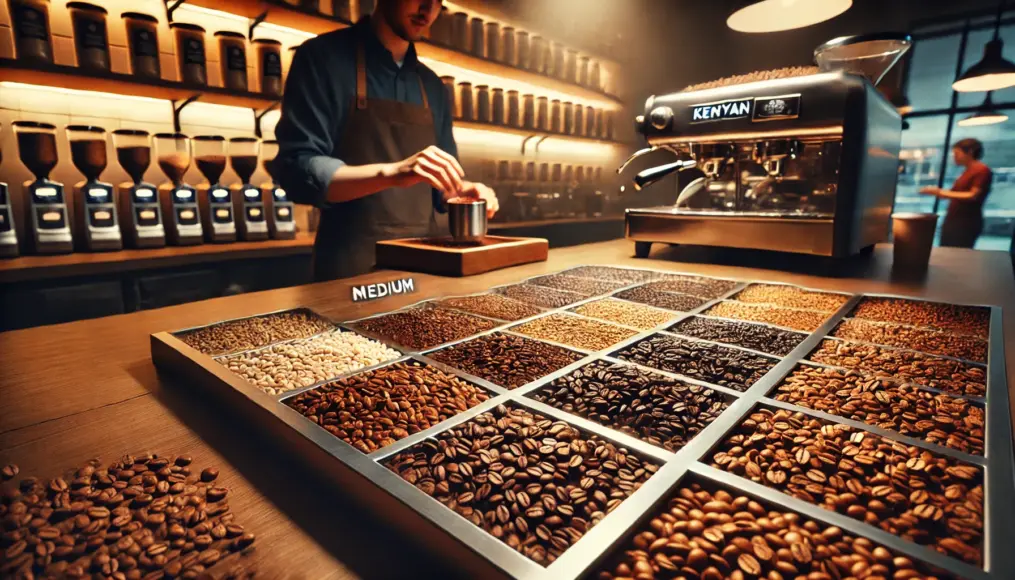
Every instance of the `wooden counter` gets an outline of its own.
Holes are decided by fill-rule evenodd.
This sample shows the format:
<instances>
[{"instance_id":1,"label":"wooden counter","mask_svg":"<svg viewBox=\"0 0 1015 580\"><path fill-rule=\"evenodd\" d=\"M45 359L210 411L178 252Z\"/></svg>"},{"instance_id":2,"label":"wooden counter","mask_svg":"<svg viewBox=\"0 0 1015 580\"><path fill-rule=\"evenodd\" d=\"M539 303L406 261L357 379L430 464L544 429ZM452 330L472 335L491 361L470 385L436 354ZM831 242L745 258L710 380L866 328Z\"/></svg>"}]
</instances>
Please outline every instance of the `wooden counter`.
<instances>
[{"instance_id":1,"label":"wooden counter","mask_svg":"<svg viewBox=\"0 0 1015 580\"><path fill-rule=\"evenodd\" d=\"M704 274L771 280L841 291L893 293L949 301L1003 306L1005 336L1015 336L1015 278L1008 253L936 248L928 275L921 281L892 280L890 247L879 247L871 261L835 265L826 277L802 273L817 268L815 261L791 262L784 257L716 252L689 253L661 247L649 260L635 260L631 242L616 241L552 250L549 261L462 279L415 275L417 293L352 305L350 281L339 281L222 298L161 309L0 334L3 370L0 375L0 464L17 463L23 476L52 477L95 456L107 462L127 453L191 454L196 465L222 467L221 483L232 490L230 503L238 521L258 536L254 558L264 577L349 578L361 576L375 578L440 577L455 577L452 571L343 498L341 490L329 489L302 466L225 410L205 401L189 387L157 375L150 359L149 334L291 307L307 306L336 319L350 319L394 309L430 296L470 292L583 263L631 265ZM355 279L356 284L391 280L402 273L376 272ZM1009 339L1005 351L1008 369L1015 369L1015 339ZM793 265L796 272L763 269L768 261L783 268ZM1009 390L1015 390L1015 372L1008 372Z\"/></svg>"}]
</instances>

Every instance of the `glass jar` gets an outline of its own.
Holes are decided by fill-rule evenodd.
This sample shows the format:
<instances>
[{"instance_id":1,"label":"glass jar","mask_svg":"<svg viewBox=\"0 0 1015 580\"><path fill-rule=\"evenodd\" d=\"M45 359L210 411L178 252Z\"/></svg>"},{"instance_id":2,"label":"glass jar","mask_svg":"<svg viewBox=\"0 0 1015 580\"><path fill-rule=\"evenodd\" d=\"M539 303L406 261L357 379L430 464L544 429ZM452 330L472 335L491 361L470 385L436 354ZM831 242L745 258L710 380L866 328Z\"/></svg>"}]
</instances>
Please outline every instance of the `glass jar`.
<instances>
[{"instance_id":1,"label":"glass jar","mask_svg":"<svg viewBox=\"0 0 1015 580\"><path fill-rule=\"evenodd\" d=\"M509 90L507 94L507 114L506 125L510 127L521 127L521 110L519 90Z\"/></svg>"},{"instance_id":2,"label":"glass jar","mask_svg":"<svg viewBox=\"0 0 1015 580\"><path fill-rule=\"evenodd\" d=\"M516 34L517 54L515 66L525 69L530 69L531 51L531 46L529 33L525 31L518 31Z\"/></svg>"},{"instance_id":3,"label":"glass jar","mask_svg":"<svg viewBox=\"0 0 1015 580\"><path fill-rule=\"evenodd\" d=\"M470 47L469 38L469 14L462 12L455 12L453 18L452 34L453 48L467 53Z\"/></svg>"},{"instance_id":4,"label":"glass jar","mask_svg":"<svg viewBox=\"0 0 1015 580\"><path fill-rule=\"evenodd\" d=\"M537 100L536 126L539 131L549 131L549 101L547 97L539 96Z\"/></svg>"},{"instance_id":5,"label":"glass jar","mask_svg":"<svg viewBox=\"0 0 1015 580\"><path fill-rule=\"evenodd\" d=\"M74 37L74 41L78 67L89 70L104 71L110 71L110 61L108 37L106 23L107 10L100 6L83 2L69 2L66 6L70 12Z\"/></svg>"},{"instance_id":6,"label":"glass jar","mask_svg":"<svg viewBox=\"0 0 1015 580\"><path fill-rule=\"evenodd\" d=\"M582 86L589 86L589 65L590 59L586 56L580 56L577 61L577 68L576 75L577 83Z\"/></svg>"},{"instance_id":7,"label":"glass jar","mask_svg":"<svg viewBox=\"0 0 1015 580\"><path fill-rule=\"evenodd\" d=\"M499 62L502 61L502 43L500 27L499 23L495 22L487 22L485 28L486 54L486 58Z\"/></svg>"},{"instance_id":8,"label":"glass jar","mask_svg":"<svg viewBox=\"0 0 1015 580\"><path fill-rule=\"evenodd\" d=\"M564 102L562 105L562 134L569 135L573 134L574 126L574 107L572 102Z\"/></svg>"},{"instance_id":9,"label":"glass jar","mask_svg":"<svg viewBox=\"0 0 1015 580\"><path fill-rule=\"evenodd\" d=\"M246 52L246 37L239 32L227 31L219 31L213 35L218 39L219 49L219 59L221 67L222 84L224 88L236 91L248 91L248 82Z\"/></svg>"},{"instance_id":10,"label":"glass jar","mask_svg":"<svg viewBox=\"0 0 1015 580\"><path fill-rule=\"evenodd\" d=\"M563 79L570 83L577 83L577 51L569 49L565 53Z\"/></svg>"},{"instance_id":11,"label":"glass jar","mask_svg":"<svg viewBox=\"0 0 1015 580\"><path fill-rule=\"evenodd\" d=\"M536 104L535 95L527 94L522 97L523 103L523 128L532 130L536 128Z\"/></svg>"},{"instance_id":12,"label":"glass jar","mask_svg":"<svg viewBox=\"0 0 1015 580\"><path fill-rule=\"evenodd\" d=\"M158 19L150 15L136 12L126 12L121 15L125 24L132 74L139 77L155 79L161 78L158 38Z\"/></svg>"},{"instance_id":13,"label":"glass jar","mask_svg":"<svg viewBox=\"0 0 1015 580\"><path fill-rule=\"evenodd\" d=\"M587 106L585 113L585 130L584 135L588 137L596 137L596 109L591 106Z\"/></svg>"},{"instance_id":14,"label":"glass jar","mask_svg":"<svg viewBox=\"0 0 1015 580\"><path fill-rule=\"evenodd\" d=\"M565 53L565 49L563 45L558 43L550 43L550 51L552 58L552 71L548 70L547 73L559 78L564 78L565 72L565 62L566 58ZM548 69L551 67L548 63Z\"/></svg>"},{"instance_id":15,"label":"glass jar","mask_svg":"<svg viewBox=\"0 0 1015 580\"><path fill-rule=\"evenodd\" d=\"M615 131L614 112L604 112L603 116L604 118L604 128L602 137L608 140L614 140L615 136Z\"/></svg>"},{"instance_id":16,"label":"glass jar","mask_svg":"<svg viewBox=\"0 0 1015 580\"><path fill-rule=\"evenodd\" d=\"M463 82L458 84L458 97L460 114L463 121L474 121L475 117L474 104L473 87L470 82Z\"/></svg>"},{"instance_id":17,"label":"glass jar","mask_svg":"<svg viewBox=\"0 0 1015 580\"><path fill-rule=\"evenodd\" d=\"M49 30L49 0L9 0L9 6L15 41L15 55L17 59L24 59L36 62L53 63L53 58L52 42Z\"/></svg>"},{"instance_id":18,"label":"glass jar","mask_svg":"<svg viewBox=\"0 0 1015 580\"><path fill-rule=\"evenodd\" d=\"M346 22L351 22L352 20L351 5L350 0L332 0L332 15L336 18L340 19Z\"/></svg>"},{"instance_id":19,"label":"glass jar","mask_svg":"<svg viewBox=\"0 0 1015 580\"><path fill-rule=\"evenodd\" d=\"M588 76L588 87L598 91L602 91L601 78L601 71L599 62L594 60L590 60Z\"/></svg>"},{"instance_id":20,"label":"glass jar","mask_svg":"<svg viewBox=\"0 0 1015 580\"><path fill-rule=\"evenodd\" d=\"M476 87L476 98L477 120L482 123L493 123L491 105L491 101L489 87L486 85L480 85Z\"/></svg>"},{"instance_id":21,"label":"glass jar","mask_svg":"<svg viewBox=\"0 0 1015 580\"><path fill-rule=\"evenodd\" d=\"M516 41L516 33L514 27L503 27L501 31L501 49L500 54L501 58L501 62L511 66L517 66Z\"/></svg>"},{"instance_id":22,"label":"glass jar","mask_svg":"<svg viewBox=\"0 0 1015 580\"><path fill-rule=\"evenodd\" d=\"M547 53L547 45L546 40L539 36L533 36L531 40L531 53L529 65L529 70L542 74L546 72L547 66L546 51Z\"/></svg>"},{"instance_id":23,"label":"glass jar","mask_svg":"<svg viewBox=\"0 0 1015 580\"><path fill-rule=\"evenodd\" d=\"M574 129L573 134L577 136L585 136L585 126L584 119L585 108L581 103L576 103L574 107Z\"/></svg>"},{"instance_id":24,"label":"glass jar","mask_svg":"<svg viewBox=\"0 0 1015 580\"><path fill-rule=\"evenodd\" d=\"M458 119L461 117L460 112L457 105L455 77L451 76L442 76L441 78L444 88L450 109L453 114L453 118Z\"/></svg>"},{"instance_id":25,"label":"glass jar","mask_svg":"<svg viewBox=\"0 0 1015 580\"><path fill-rule=\"evenodd\" d=\"M485 23L483 19L477 18L472 18L470 22L471 31L470 34L470 51L473 55L484 58L486 49L485 40Z\"/></svg>"},{"instance_id":26,"label":"glass jar","mask_svg":"<svg viewBox=\"0 0 1015 580\"><path fill-rule=\"evenodd\" d=\"M503 125L505 122L505 114L506 110L505 105L505 99L504 90L500 88L494 88L492 91L492 122L496 125Z\"/></svg>"},{"instance_id":27,"label":"glass jar","mask_svg":"<svg viewBox=\"0 0 1015 580\"><path fill-rule=\"evenodd\" d=\"M207 77L205 47L204 39L205 29L197 25L178 22L170 23L170 27L175 36L177 61L179 72L179 80L184 83L198 85L207 85Z\"/></svg>"},{"instance_id":28,"label":"glass jar","mask_svg":"<svg viewBox=\"0 0 1015 580\"><path fill-rule=\"evenodd\" d=\"M562 133L561 101L558 99L551 100L550 108L549 131L556 133Z\"/></svg>"},{"instance_id":29,"label":"glass jar","mask_svg":"<svg viewBox=\"0 0 1015 580\"><path fill-rule=\"evenodd\" d=\"M257 76L260 82L260 92L268 96L277 98L282 96L283 88L281 53L281 42L273 39L255 39L253 43L256 50L257 60Z\"/></svg>"},{"instance_id":30,"label":"glass jar","mask_svg":"<svg viewBox=\"0 0 1015 580\"><path fill-rule=\"evenodd\" d=\"M450 12L446 7L442 7L441 11L431 28L430 33L430 40L441 45L448 45L452 44L453 31L453 18Z\"/></svg>"}]
</instances>

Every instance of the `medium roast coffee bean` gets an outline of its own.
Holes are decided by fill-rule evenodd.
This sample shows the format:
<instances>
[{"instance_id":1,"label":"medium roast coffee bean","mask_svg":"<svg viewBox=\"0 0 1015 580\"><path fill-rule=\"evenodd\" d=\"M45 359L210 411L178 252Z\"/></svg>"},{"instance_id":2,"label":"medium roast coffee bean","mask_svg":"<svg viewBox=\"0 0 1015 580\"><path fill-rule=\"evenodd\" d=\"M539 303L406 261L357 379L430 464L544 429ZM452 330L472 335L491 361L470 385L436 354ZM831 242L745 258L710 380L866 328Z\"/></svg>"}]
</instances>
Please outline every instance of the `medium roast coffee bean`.
<instances>
[{"instance_id":1,"label":"medium roast coffee bean","mask_svg":"<svg viewBox=\"0 0 1015 580\"><path fill-rule=\"evenodd\" d=\"M571 311L584 316L646 330L656 327L674 318L675 314L668 311L628 301L607 298L584 304L573 309Z\"/></svg>"},{"instance_id":2,"label":"medium roast coffee bean","mask_svg":"<svg viewBox=\"0 0 1015 580\"><path fill-rule=\"evenodd\" d=\"M586 318L563 314L552 314L509 328L514 332L535 338L547 340L590 351L598 351L616 344L637 334L636 331L610 324Z\"/></svg>"},{"instance_id":3,"label":"medium roast coffee bean","mask_svg":"<svg viewBox=\"0 0 1015 580\"><path fill-rule=\"evenodd\" d=\"M829 313L753 304L736 301L723 301L708 309L704 314L717 317L766 323L786 328L811 332L817 330L829 316Z\"/></svg>"},{"instance_id":4,"label":"medium roast coffee bean","mask_svg":"<svg viewBox=\"0 0 1015 580\"><path fill-rule=\"evenodd\" d=\"M806 334L750 323L729 321L695 316L687 319L671 327L672 332L695 338L725 343L779 356L786 356L800 343L806 338Z\"/></svg>"},{"instance_id":5,"label":"medium roast coffee bean","mask_svg":"<svg viewBox=\"0 0 1015 580\"><path fill-rule=\"evenodd\" d=\"M892 322L950 332L956 334L987 338L989 333L990 311L987 307L958 305L896 298L864 297L850 315L859 318L883 322Z\"/></svg>"},{"instance_id":6,"label":"medium roast coffee bean","mask_svg":"<svg viewBox=\"0 0 1015 580\"><path fill-rule=\"evenodd\" d=\"M470 336L493 328L497 324L488 320L440 307L421 306L361 321L355 326L384 339L412 350L423 350Z\"/></svg>"},{"instance_id":7,"label":"medium roast coffee bean","mask_svg":"<svg viewBox=\"0 0 1015 580\"><path fill-rule=\"evenodd\" d=\"M851 298L846 295L807 290L793 286L774 284L756 284L750 285L735 296L734 300L741 302L757 304L767 304L784 307L812 310L833 313L843 306Z\"/></svg>"},{"instance_id":8,"label":"medium roast coffee bean","mask_svg":"<svg viewBox=\"0 0 1015 580\"><path fill-rule=\"evenodd\" d=\"M603 266L582 266L566 270L560 273L569 276L573 276L613 282L623 282L627 284L657 280L667 277L666 274L652 271Z\"/></svg>"},{"instance_id":9,"label":"medium roast coffee bean","mask_svg":"<svg viewBox=\"0 0 1015 580\"><path fill-rule=\"evenodd\" d=\"M430 358L482 378L509 389L517 388L580 360L585 355L553 345L521 337L498 333L487 335L428 354Z\"/></svg>"},{"instance_id":10,"label":"medium roast coffee bean","mask_svg":"<svg viewBox=\"0 0 1015 580\"><path fill-rule=\"evenodd\" d=\"M221 323L178 334L175 336L188 345L206 354L214 356L228 354L265 346L281 341L308 337L321 332L335 328L332 323L306 311L288 311Z\"/></svg>"},{"instance_id":11,"label":"medium roast coffee bean","mask_svg":"<svg viewBox=\"0 0 1015 580\"><path fill-rule=\"evenodd\" d=\"M590 295L531 284L521 283L494 289L495 292L524 303L547 308L560 308L588 298Z\"/></svg>"},{"instance_id":12,"label":"medium roast coffee bean","mask_svg":"<svg viewBox=\"0 0 1015 580\"><path fill-rule=\"evenodd\" d=\"M701 297L658 290L644 286L640 286L617 293L615 297L674 311L692 311L709 301Z\"/></svg>"},{"instance_id":13,"label":"medium roast coffee bean","mask_svg":"<svg viewBox=\"0 0 1015 580\"><path fill-rule=\"evenodd\" d=\"M899 324L877 322L848 317L840 323L832 334L837 337L868 342L905 349L910 349L927 353L964 359L980 363L987 363L987 341L982 339L970 336L962 336Z\"/></svg>"},{"instance_id":14,"label":"medium roast coffee bean","mask_svg":"<svg viewBox=\"0 0 1015 580\"><path fill-rule=\"evenodd\" d=\"M438 301L439 305L500 320L514 321L540 314L541 309L495 293L449 298Z\"/></svg>"},{"instance_id":15,"label":"medium roast coffee bean","mask_svg":"<svg viewBox=\"0 0 1015 580\"><path fill-rule=\"evenodd\" d=\"M709 299L716 299L730 292L738 285L737 281L700 277L686 276L672 276L668 275L665 279L644 285L645 288L653 290L673 292L698 296Z\"/></svg>"},{"instance_id":16,"label":"medium roast coffee bean","mask_svg":"<svg viewBox=\"0 0 1015 580\"><path fill-rule=\"evenodd\" d=\"M526 283L580 293L590 296L607 294L627 285L623 282L600 280L557 274L528 279Z\"/></svg>"}]
</instances>

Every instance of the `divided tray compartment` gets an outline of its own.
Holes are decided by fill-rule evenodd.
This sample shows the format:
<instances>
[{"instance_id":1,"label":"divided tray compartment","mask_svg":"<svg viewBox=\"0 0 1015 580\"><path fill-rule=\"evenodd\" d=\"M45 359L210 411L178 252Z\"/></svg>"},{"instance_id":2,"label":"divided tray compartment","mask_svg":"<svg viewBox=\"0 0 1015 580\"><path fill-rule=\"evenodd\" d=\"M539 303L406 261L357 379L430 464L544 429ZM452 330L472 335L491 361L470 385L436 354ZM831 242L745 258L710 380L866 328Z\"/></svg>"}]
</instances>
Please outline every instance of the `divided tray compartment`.
<instances>
[{"instance_id":1,"label":"divided tray compartment","mask_svg":"<svg viewBox=\"0 0 1015 580\"><path fill-rule=\"evenodd\" d=\"M513 334L510 327L550 314L570 312L576 307L670 275L698 275L642 268L623 268L642 272L640 279L610 293L590 297L559 308L545 309L531 318L506 322L493 319L493 329L422 351L412 351L387 343L404 356L277 396L267 394L167 331L151 336L152 359L160 370L186 378L199 394L211 394L304 459L311 468L333 481L337 492L354 495L383 518L395 523L407 534L441 554L471 578L562 579L594 577L600 567L685 480L703 481L754 497L776 509L795 512L822 525L837 526L850 535L865 537L895 553L941 569L957 577L974 580L1015 578L1015 551L1008 549L1006 538L1015 537L1015 483L1012 479L1012 437L1001 327L1001 308L990 306L989 354L986 367L986 398L968 398L986 406L985 455L975 456L846 418L777 401L773 398L777 386L821 344L864 296L918 299L874 294L854 295L784 357L767 354L778 362L771 370L743 392L620 360L611 355L658 332L697 342L713 343L674 333L669 329L690 317L714 318L701 314L722 300L731 300L751 282L772 283L761 280L739 280L732 290L688 312L675 312L670 320L652 329L640 329L631 337L595 353L566 347L583 355L582 359L511 391L429 358L427 353L494 332ZM661 467L643 485L548 566L539 565L413 486L385 466L385 462L396 454L499 405L521 407L589 433L657 462ZM983 569L849 517L709 465L713 453L758 406L796 412L934 452L982 468L984 492ZM400 361L418 361L488 390L489 399L424 431L413 434L367 455L337 438L281 402L322 384ZM724 396L730 405L681 448L674 453L629 435L532 399L530 394L594 361L618 363L711 389ZM358 330L353 320L335 327L378 339ZM559 273L573 275L574 267Z\"/></svg>"}]
</instances>

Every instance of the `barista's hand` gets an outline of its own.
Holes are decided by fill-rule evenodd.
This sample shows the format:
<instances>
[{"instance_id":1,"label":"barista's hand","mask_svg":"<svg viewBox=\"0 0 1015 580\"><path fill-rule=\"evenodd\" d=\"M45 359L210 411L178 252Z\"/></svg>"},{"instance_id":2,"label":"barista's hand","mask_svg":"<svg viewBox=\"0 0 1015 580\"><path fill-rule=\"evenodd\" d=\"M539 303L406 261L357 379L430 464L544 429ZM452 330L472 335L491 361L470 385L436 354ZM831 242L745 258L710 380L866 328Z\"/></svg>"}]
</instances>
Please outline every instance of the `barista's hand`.
<instances>
[{"instance_id":1,"label":"barista's hand","mask_svg":"<svg viewBox=\"0 0 1015 580\"><path fill-rule=\"evenodd\" d=\"M461 197L476 199L486 200L487 216L491 220L499 209L499 202L494 190L482 183L470 182L466 182Z\"/></svg>"},{"instance_id":2,"label":"barista's hand","mask_svg":"<svg viewBox=\"0 0 1015 580\"><path fill-rule=\"evenodd\" d=\"M420 183L429 183L431 187L441 191L446 199L460 195L464 187L463 179L466 174L458 161L451 155L436 146L430 146L422 151L400 162L392 164L386 172L395 180L397 186L406 187Z\"/></svg>"},{"instance_id":3,"label":"barista's hand","mask_svg":"<svg viewBox=\"0 0 1015 580\"><path fill-rule=\"evenodd\" d=\"M926 195L937 196L941 193L941 188L934 186L927 186L920 189L919 193Z\"/></svg>"}]
</instances>

